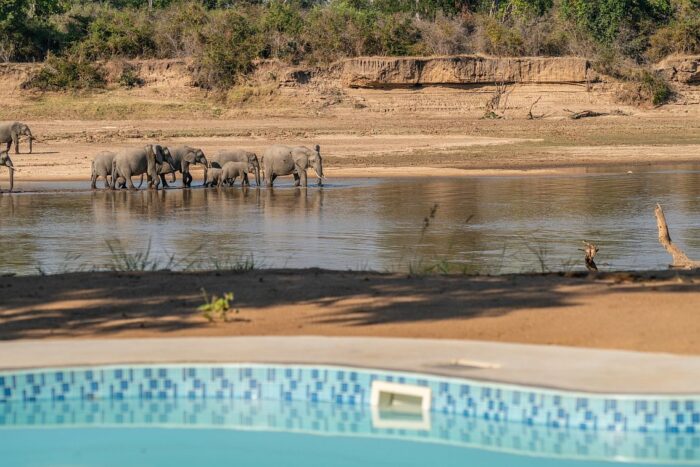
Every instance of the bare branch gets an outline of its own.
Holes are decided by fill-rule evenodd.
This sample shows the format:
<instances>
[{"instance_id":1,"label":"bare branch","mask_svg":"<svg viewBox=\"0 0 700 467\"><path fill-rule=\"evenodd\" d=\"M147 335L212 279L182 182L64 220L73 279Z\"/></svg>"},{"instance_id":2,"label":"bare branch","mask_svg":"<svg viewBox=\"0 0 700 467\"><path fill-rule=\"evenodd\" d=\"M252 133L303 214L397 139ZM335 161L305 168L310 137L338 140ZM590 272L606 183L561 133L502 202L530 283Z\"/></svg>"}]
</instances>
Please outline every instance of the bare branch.
<instances>
[{"instance_id":1,"label":"bare branch","mask_svg":"<svg viewBox=\"0 0 700 467\"><path fill-rule=\"evenodd\" d=\"M599 249L596 245L589 242L583 240L583 245L584 243L585 248L579 250L585 252L585 264L587 269L592 272L597 272L598 270L597 266L594 260L595 256L599 250Z\"/></svg>"},{"instance_id":2,"label":"bare branch","mask_svg":"<svg viewBox=\"0 0 700 467\"><path fill-rule=\"evenodd\" d=\"M672 242L662 207L658 203L655 209L655 213L657 224L659 241L661 244L672 257L673 261L670 267L672 268L689 269L700 268L700 261L693 261L678 247Z\"/></svg>"}]
</instances>

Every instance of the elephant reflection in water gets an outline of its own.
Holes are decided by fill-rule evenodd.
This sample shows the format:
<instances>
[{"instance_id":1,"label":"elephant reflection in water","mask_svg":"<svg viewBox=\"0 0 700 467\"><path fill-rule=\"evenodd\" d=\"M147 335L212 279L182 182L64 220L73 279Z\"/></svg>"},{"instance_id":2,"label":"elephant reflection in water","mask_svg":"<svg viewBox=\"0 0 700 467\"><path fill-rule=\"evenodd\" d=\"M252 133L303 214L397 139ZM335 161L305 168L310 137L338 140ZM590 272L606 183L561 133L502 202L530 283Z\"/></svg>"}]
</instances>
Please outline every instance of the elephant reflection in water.
<instances>
[{"instance_id":1,"label":"elephant reflection in water","mask_svg":"<svg viewBox=\"0 0 700 467\"><path fill-rule=\"evenodd\" d=\"M262 196L261 207L264 211L266 216L273 216L278 209L287 213L295 212L301 215L316 214L320 213L323 206L324 194L324 190L315 190L311 191L304 189L298 189L290 190L286 189L280 190L270 188L262 192Z\"/></svg>"}]
</instances>

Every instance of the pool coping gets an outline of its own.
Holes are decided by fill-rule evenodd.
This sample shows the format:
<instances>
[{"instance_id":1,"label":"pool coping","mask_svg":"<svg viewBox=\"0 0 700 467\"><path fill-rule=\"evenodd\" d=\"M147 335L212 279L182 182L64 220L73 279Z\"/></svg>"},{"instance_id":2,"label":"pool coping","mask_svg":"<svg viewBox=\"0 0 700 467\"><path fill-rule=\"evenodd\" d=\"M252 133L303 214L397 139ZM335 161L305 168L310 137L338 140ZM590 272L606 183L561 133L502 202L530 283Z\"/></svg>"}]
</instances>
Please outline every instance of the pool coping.
<instances>
[{"instance_id":1,"label":"pool coping","mask_svg":"<svg viewBox=\"0 0 700 467\"><path fill-rule=\"evenodd\" d=\"M0 341L0 370L20 370L38 368L105 366L124 364L235 363L339 366L404 372L582 393L628 395L700 395L700 356L693 356L494 342L397 338L297 336L262 336L258 337L196 337L172 338L39 340Z\"/></svg>"}]
</instances>

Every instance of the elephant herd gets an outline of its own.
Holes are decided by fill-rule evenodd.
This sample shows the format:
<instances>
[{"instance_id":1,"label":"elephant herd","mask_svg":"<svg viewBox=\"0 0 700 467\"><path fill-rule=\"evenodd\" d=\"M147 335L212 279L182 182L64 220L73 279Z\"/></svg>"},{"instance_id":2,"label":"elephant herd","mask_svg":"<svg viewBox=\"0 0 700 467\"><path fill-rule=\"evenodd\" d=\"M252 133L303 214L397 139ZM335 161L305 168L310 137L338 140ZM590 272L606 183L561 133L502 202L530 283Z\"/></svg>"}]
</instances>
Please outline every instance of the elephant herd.
<instances>
[{"instance_id":1,"label":"elephant herd","mask_svg":"<svg viewBox=\"0 0 700 467\"><path fill-rule=\"evenodd\" d=\"M201 149L188 146L167 147L159 144L150 144L141 147L128 149L117 152L103 151L96 155L91 164L91 188L96 189L97 180L102 177L106 188L116 189L121 188L136 189L132 180L132 176L141 176L141 184L146 174L149 189L167 188L166 175L171 174L171 184L176 180L176 173L181 172L183 187L190 187L194 178L190 173L190 167L198 164L204 167L203 185L211 187L233 186L236 179L240 177L242 185L249 185L248 174L253 174L257 185L261 186L261 175L270 188L278 176L293 175L296 186L307 186L307 169L313 169L318 178L317 182L320 186L324 177L320 149L317 144L313 150L303 146L274 145L267 148L259 159L256 153L237 148L221 151L207 158ZM7 143L6 149L0 149L0 166L7 166L10 172L10 192L13 188L15 169L9 155L10 146L15 145L15 153L19 153L19 136L28 136L31 154L33 136L27 125L19 122L4 123L0 123L0 144Z\"/></svg>"},{"instance_id":2,"label":"elephant herd","mask_svg":"<svg viewBox=\"0 0 700 467\"><path fill-rule=\"evenodd\" d=\"M266 149L259 160L256 153L240 149L222 150L208 159L202 149L188 146L167 147L157 144L150 144L143 147L114 152L105 151L98 154L92 162L91 177L91 188L96 189L97 180L101 177L105 180L105 188L115 189L120 188L136 189L132 180L132 176L146 175L149 188L154 189L169 187L165 176L171 174L171 184L176 180L176 173L181 172L183 187L190 187L193 180L190 170L191 166L198 164L204 167L203 186L215 187L233 186L236 179L240 177L242 186L249 184L248 174L254 174L257 186L261 186L261 172L267 186L271 187L278 176L293 175L296 186L307 186L307 169L313 169L318 178L318 185L322 184L323 175L322 160L318 144L313 150L302 146L293 147L280 145L274 145Z\"/></svg>"}]
</instances>

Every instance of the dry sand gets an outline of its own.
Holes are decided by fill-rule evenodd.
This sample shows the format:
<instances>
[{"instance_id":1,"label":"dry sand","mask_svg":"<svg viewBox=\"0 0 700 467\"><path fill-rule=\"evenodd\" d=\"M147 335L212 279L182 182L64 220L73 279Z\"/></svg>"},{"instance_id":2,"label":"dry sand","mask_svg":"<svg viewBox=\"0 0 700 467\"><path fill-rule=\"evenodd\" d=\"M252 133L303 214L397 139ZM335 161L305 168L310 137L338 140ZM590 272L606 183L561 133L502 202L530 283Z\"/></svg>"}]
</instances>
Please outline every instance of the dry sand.
<instances>
[{"instance_id":1,"label":"dry sand","mask_svg":"<svg viewBox=\"0 0 700 467\"><path fill-rule=\"evenodd\" d=\"M700 163L700 119L628 117L606 117L585 122L562 119L541 122L519 121L486 122L477 120L466 123L448 119L413 124L409 117L385 121L355 117L351 119L244 119L233 121L97 121L29 122L38 138L31 155L25 142L20 146L22 153L11 156L18 170L15 181L58 180L89 180L91 158L102 149L117 150L141 145L150 140L169 145L186 144L204 149L205 153L212 154L226 148L243 147L261 153L267 145L276 142L311 145L320 143L327 177L451 176L543 174L610 166L622 171L635 170L650 164ZM376 123L370 131L365 127Z\"/></svg>"},{"instance_id":2,"label":"dry sand","mask_svg":"<svg viewBox=\"0 0 700 467\"><path fill-rule=\"evenodd\" d=\"M693 354L700 354L700 274L665 271L640 274L560 275L525 275L490 277L443 276L409 277L405 275L314 270L264 270L242 273L220 272L192 273L83 273L30 277L0 277L0 339L49 338L281 335L377 336L466 339ZM203 303L201 287L211 294L236 293L228 322L209 323L196 308Z\"/></svg>"}]
</instances>

